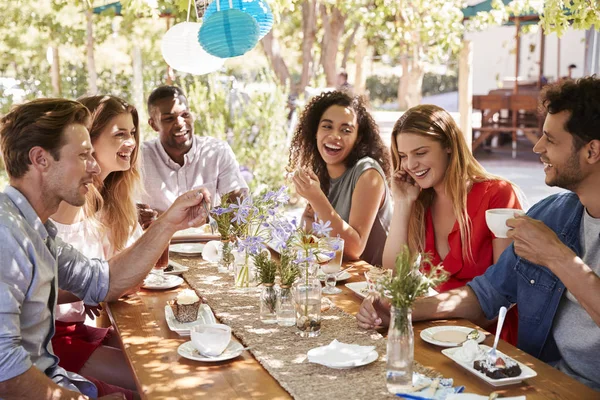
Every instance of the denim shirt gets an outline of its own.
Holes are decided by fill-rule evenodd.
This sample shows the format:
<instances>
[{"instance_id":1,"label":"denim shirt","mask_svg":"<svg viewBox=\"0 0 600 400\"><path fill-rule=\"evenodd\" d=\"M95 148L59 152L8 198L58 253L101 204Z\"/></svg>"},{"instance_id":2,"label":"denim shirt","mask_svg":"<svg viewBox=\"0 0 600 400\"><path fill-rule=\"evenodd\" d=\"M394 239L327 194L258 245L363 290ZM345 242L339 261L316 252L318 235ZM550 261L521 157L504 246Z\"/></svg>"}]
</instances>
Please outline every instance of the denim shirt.
<instances>
[{"instance_id":1,"label":"denim shirt","mask_svg":"<svg viewBox=\"0 0 600 400\"><path fill-rule=\"evenodd\" d=\"M96 304L105 299L109 286L109 272L107 262L96 259L88 259L72 247L56 237L56 227L49 221L44 224L25 197L15 188L8 186L0 196L0 383L25 373L33 365L59 385L74 391L79 391L91 397L97 397L97 391L94 385L79 375L69 372L58 366L58 359L52 352L51 339L54 333L54 308L59 287L75 294L89 304Z\"/></svg>"},{"instance_id":2,"label":"denim shirt","mask_svg":"<svg viewBox=\"0 0 600 400\"><path fill-rule=\"evenodd\" d=\"M559 360L560 356L551 332L554 319L562 297L565 292L565 285L547 268L533 263L516 255L513 244L504 251L496 264L492 266L482 275L475 278L468 284L475 293L486 316L490 320L496 318L501 307L517 303L519 312L518 341L517 347L548 363ZM527 215L544 223L556 233L559 239L581 257L580 229L583 207L576 194L569 192L551 196L539 202L530 209Z\"/></svg>"}]
</instances>

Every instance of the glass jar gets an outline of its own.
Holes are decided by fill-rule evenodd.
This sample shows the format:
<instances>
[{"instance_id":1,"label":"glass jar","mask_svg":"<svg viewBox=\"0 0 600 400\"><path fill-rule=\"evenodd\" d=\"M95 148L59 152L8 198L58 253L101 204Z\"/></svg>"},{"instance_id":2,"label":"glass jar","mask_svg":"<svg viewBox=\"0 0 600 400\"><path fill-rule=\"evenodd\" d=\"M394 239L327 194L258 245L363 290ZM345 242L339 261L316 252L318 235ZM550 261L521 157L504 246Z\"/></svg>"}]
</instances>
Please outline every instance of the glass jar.
<instances>
[{"instance_id":1,"label":"glass jar","mask_svg":"<svg viewBox=\"0 0 600 400\"><path fill-rule=\"evenodd\" d=\"M234 283L236 288L250 288L256 286L256 282L255 278L256 274L254 263L252 258L248 252L244 251L245 252L240 253L235 257L234 266Z\"/></svg>"},{"instance_id":2,"label":"glass jar","mask_svg":"<svg viewBox=\"0 0 600 400\"><path fill-rule=\"evenodd\" d=\"M292 290L290 286L286 285L281 285L277 303L277 325L287 327L294 326L296 323L296 317L294 304L294 300L292 294Z\"/></svg>"},{"instance_id":3,"label":"glass jar","mask_svg":"<svg viewBox=\"0 0 600 400\"><path fill-rule=\"evenodd\" d=\"M318 266L306 266L302 275L293 285L293 290L296 313L296 325L299 331L298 334L302 337L314 337L319 336L321 327L321 283L313 274L316 270Z\"/></svg>"},{"instance_id":4,"label":"glass jar","mask_svg":"<svg viewBox=\"0 0 600 400\"><path fill-rule=\"evenodd\" d=\"M259 317L262 322L266 324L273 324L277 323L277 312L278 294L276 289L273 283L267 283L262 285L263 286L260 298L259 311Z\"/></svg>"},{"instance_id":5,"label":"glass jar","mask_svg":"<svg viewBox=\"0 0 600 400\"><path fill-rule=\"evenodd\" d=\"M414 350L414 334L412 324L412 313L410 308L396 308L392 306L390 313L390 322L387 340L387 367L386 380L388 391L393 394L402 393L406 393L412 389Z\"/></svg>"},{"instance_id":6,"label":"glass jar","mask_svg":"<svg viewBox=\"0 0 600 400\"><path fill-rule=\"evenodd\" d=\"M233 267L234 257L232 252L233 248L233 245L230 240L226 239L227 240L221 240L221 244L222 244L220 253L220 258L218 264L218 272L223 273L233 272Z\"/></svg>"}]
</instances>

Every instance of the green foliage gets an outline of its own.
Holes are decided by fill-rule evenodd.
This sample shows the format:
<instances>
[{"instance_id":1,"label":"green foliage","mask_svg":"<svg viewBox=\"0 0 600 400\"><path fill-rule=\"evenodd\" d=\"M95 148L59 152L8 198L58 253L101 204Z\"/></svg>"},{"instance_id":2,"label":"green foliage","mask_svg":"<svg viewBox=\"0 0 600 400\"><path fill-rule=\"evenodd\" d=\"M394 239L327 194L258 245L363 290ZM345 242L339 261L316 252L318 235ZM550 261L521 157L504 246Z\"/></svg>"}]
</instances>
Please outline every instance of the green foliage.
<instances>
[{"instance_id":1,"label":"green foliage","mask_svg":"<svg viewBox=\"0 0 600 400\"><path fill-rule=\"evenodd\" d=\"M390 102L396 101L399 82L399 77L394 75L390 76L371 76L366 79L366 87L368 91L371 102L377 106ZM458 91L458 76L455 74L442 75L428 72L424 74L422 89L423 96L427 96L455 91Z\"/></svg>"},{"instance_id":2,"label":"green foliage","mask_svg":"<svg viewBox=\"0 0 600 400\"><path fill-rule=\"evenodd\" d=\"M286 98L282 90L269 76L263 75L257 79L262 89L248 94L236 90L233 81L220 79L215 74L204 77L191 79L186 89L191 109L196 116L195 129L196 134L216 137L227 141L231 146L240 165L249 169L254 176L249 183L252 193L257 193L269 188L281 186L284 182L283 171L288 159Z\"/></svg>"},{"instance_id":3,"label":"green foliage","mask_svg":"<svg viewBox=\"0 0 600 400\"><path fill-rule=\"evenodd\" d=\"M376 76L371 76L366 79L366 88L369 94L370 101L375 105L379 105L397 100L398 93L399 77L395 75L387 76Z\"/></svg>"},{"instance_id":4,"label":"green foliage","mask_svg":"<svg viewBox=\"0 0 600 400\"><path fill-rule=\"evenodd\" d=\"M257 255L253 255L254 263L256 268L258 279L259 284L273 284L275 281L275 277L278 269L278 265L276 261L273 260L266 254L262 252Z\"/></svg>"},{"instance_id":5,"label":"green foliage","mask_svg":"<svg viewBox=\"0 0 600 400\"><path fill-rule=\"evenodd\" d=\"M416 299L426 294L429 289L436 287L447 280L449 275L443 268L440 263L437 267L433 265L428 254L413 254L406 245L403 250L398 254L395 264L395 273L393 277L388 276L384 276L378 284L383 294L390 299L391 304L398 309L406 309L410 308Z\"/></svg>"},{"instance_id":6,"label":"green foliage","mask_svg":"<svg viewBox=\"0 0 600 400\"><path fill-rule=\"evenodd\" d=\"M288 249L284 249L280 254L280 262L278 271L280 278L280 284L283 286L291 286L300 274L298 264L294 263L295 256L292 251Z\"/></svg>"}]
</instances>

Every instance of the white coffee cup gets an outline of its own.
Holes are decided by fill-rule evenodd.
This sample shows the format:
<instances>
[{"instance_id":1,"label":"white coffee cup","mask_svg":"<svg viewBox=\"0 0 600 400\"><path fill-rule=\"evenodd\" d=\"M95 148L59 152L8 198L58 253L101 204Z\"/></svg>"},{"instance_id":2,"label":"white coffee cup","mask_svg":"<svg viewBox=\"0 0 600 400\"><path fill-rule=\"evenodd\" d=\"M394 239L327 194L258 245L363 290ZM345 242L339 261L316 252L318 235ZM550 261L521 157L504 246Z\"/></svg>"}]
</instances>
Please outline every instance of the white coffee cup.
<instances>
[{"instance_id":1,"label":"white coffee cup","mask_svg":"<svg viewBox=\"0 0 600 400\"><path fill-rule=\"evenodd\" d=\"M229 326L222 324L201 324L190 327L190 332L191 340L194 347L204 356L215 357L220 355L227 347L231 339L231 329Z\"/></svg>"},{"instance_id":2,"label":"white coffee cup","mask_svg":"<svg viewBox=\"0 0 600 400\"><path fill-rule=\"evenodd\" d=\"M223 245L221 241L212 240L206 243L203 249L202 254L203 259L210 262L218 262L221 258Z\"/></svg>"},{"instance_id":3,"label":"white coffee cup","mask_svg":"<svg viewBox=\"0 0 600 400\"><path fill-rule=\"evenodd\" d=\"M498 238L507 238L507 233L511 228L506 225L506 221L511 218L514 218L515 214L520 215L525 215L525 212L522 210L507 208L498 208L496 209L488 209L485 214L487 226L494 234Z\"/></svg>"}]
</instances>

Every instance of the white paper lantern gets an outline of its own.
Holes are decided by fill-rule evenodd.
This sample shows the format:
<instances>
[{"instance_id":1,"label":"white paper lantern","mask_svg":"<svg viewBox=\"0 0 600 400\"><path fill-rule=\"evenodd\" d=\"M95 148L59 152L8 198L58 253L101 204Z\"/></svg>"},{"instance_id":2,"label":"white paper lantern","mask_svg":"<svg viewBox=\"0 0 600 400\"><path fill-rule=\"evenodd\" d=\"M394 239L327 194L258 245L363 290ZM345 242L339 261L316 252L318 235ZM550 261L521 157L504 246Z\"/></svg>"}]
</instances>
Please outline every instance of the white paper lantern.
<instances>
[{"instance_id":1,"label":"white paper lantern","mask_svg":"<svg viewBox=\"0 0 600 400\"><path fill-rule=\"evenodd\" d=\"M201 75L216 71L222 67L224 63L224 59L216 57L206 52L202 47L198 41L198 33L202 23L184 22L175 25L166 32L162 39L161 48L162 55L169 66L176 70L196 75Z\"/></svg>"}]
</instances>

